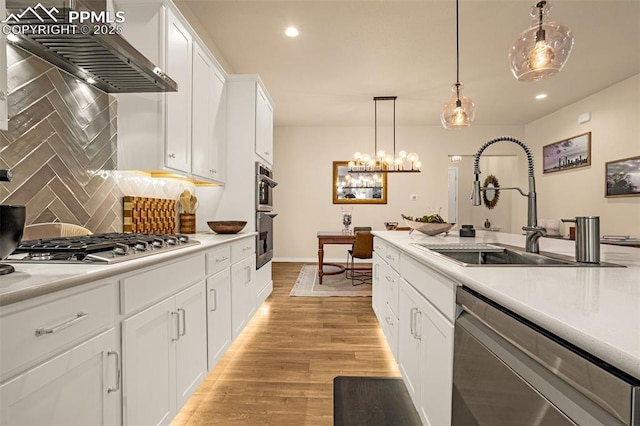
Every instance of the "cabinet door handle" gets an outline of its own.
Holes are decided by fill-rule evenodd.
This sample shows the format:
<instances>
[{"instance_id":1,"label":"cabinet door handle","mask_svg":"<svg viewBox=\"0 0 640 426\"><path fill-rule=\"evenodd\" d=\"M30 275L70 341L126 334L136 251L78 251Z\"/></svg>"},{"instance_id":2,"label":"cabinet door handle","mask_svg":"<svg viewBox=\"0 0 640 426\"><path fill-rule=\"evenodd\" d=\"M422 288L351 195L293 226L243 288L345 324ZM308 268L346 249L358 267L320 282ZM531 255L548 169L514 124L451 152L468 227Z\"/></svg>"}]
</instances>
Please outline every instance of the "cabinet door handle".
<instances>
[{"instance_id":1,"label":"cabinet door handle","mask_svg":"<svg viewBox=\"0 0 640 426\"><path fill-rule=\"evenodd\" d=\"M178 313L182 312L182 319L183 317L182 324L182 332L179 331L178 336L179 338L185 335L186 335L186 313L185 309L181 308L179 308L177 309ZM178 321L178 325L180 323L179 319Z\"/></svg>"},{"instance_id":2,"label":"cabinet door handle","mask_svg":"<svg viewBox=\"0 0 640 426\"><path fill-rule=\"evenodd\" d=\"M112 354L115 358L116 374L116 387L108 387L107 392L108 393L116 392L120 390L121 384L121 366L120 355L118 351L108 351L106 356L112 356Z\"/></svg>"},{"instance_id":3,"label":"cabinet door handle","mask_svg":"<svg viewBox=\"0 0 640 426\"><path fill-rule=\"evenodd\" d=\"M395 283L395 279L394 281L391 276L387 275L385 277L388 282Z\"/></svg>"},{"instance_id":4,"label":"cabinet door handle","mask_svg":"<svg viewBox=\"0 0 640 426\"><path fill-rule=\"evenodd\" d=\"M221 257L215 259L216 263L223 262L221 261L225 261L229 258L225 256Z\"/></svg>"},{"instance_id":5,"label":"cabinet door handle","mask_svg":"<svg viewBox=\"0 0 640 426\"><path fill-rule=\"evenodd\" d=\"M242 249L244 251L251 250L252 248L252 246L247 246Z\"/></svg>"},{"instance_id":6,"label":"cabinet door handle","mask_svg":"<svg viewBox=\"0 0 640 426\"><path fill-rule=\"evenodd\" d=\"M415 317L417 317L414 320L414 336L417 340L421 340L421 329L422 327L420 325L420 333L418 333L418 329L417 325L418 323L417 319L418 315L422 316L422 312L416 308L416 310L414 316ZM421 320L420 323L421 325Z\"/></svg>"},{"instance_id":7,"label":"cabinet door handle","mask_svg":"<svg viewBox=\"0 0 640 426\"><path fill-rule=\"evenodd\" d=\"M393 322L392 322L390 317L386 316L388 317L385 317L385 319L388 325L393 326Z\"/></svg>"},{"instance_id":8,"label":"cabinet door handle","mask_svg":"<svg viewBox=\"0 0 640 426\"><path fill-rule=\"evenodd\" d=\"M245 274L245 284L246 284L250 283L251 279L251 268L248 266L246 266L245 269L246 273Z\"/></svg>"},{"instance_id":9,"label":"cabinet door handle","mask_svg":"<svg viewBox=\"0 0 640 426\"><path fill-rule=\"evenodd\" d=\"M410 331L411 335L415 337L414 324L414 311L418 309L414 307L415 308L411 308L410 313Z\"/></svg>"},{"instance_id":10,"label":"cabinet door handle","mask_svg":"<svg viewBox=\"0 0 640 426\"><path fill-rule=\"evenodd\" d=\"M209 311L213 311L212 312L217 310L217 293L216 289L212 289L211 288L210 293L213 293L213 308Z\"/></svg>"},{"instance_id":11,"label":"cabinet door handle","mask_svg":"<svg viewBox=\"0 0 640 426\"><path fill-rule=\"evenodd\" d=\"M169 158L174 159L176 158L176 155L173 153L172 153L168 155Z\"/></svg>"},{"instance_id":12,"label":"cabinet door handle","mask_svg":"<svg viewBox=\"0 0 640 426\"><path fill-rule=\"evenodd\" d=\"M82 312L78 312L76 316L68 320L53 326L47 328L45 327L39 328L35 330L35 336L38 337L45 335L54 333L67 328L80 322L88 318L89 314Z\"/></svg>"},{"instance_id":13,"label":"cabinet door handle","mask_svg":"<svg viewBox=\"0 0 640 426\"><path fill-rule=\"evenodd\" d=\"M180 336L179 329L180 331L180 316L178 312L171 311L171 315L176 317L176 325L177 337L171 339L172 341L176 341L179 340Z\"/></svg>"},{"instance_id":14,"label":"cabinet door handle","mask_svg":"<svg viewBox=\"0 0 640 426\"><path fill-rule=\"evenodd\" d=\"M395 261L395 257L394 257L390 255L388 255L384 256L388 259L393 261L394 259Z\"/></svg>"}]
</instances>

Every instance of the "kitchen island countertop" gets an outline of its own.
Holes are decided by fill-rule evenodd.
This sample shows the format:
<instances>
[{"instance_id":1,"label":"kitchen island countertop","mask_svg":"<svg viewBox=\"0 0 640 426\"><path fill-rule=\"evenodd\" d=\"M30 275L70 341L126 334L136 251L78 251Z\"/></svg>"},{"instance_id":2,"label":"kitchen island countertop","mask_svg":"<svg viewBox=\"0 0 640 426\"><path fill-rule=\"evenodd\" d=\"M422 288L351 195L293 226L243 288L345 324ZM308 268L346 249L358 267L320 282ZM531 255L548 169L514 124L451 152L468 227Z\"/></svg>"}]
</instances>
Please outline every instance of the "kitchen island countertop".
<instances>
[{"instance_id":1,"label":"kitchen island countertop","mask_svg":"<svg viewBox=\"0 0 640 426\"><path fill-rule=\"evenodd\" d=\"M235 234L217 234L213 232L204 232L195 234L188 234L191 239L199 241L201 244L189 246L179 249L108 265L100 264L83 264L13 263L5 261L1 263L14 265L16 271L8 275L0 276L0 307L6 305L69 288L107 278L194 254L205 251L217 245L257 235L255 232L246 232Z\"/></svg>"},{"instance_id":2,"label":"kitchen island countertop","mask_svg":"<svg viewBox=\"0 0 640 426\"><path fill-rule=\"evenodd\" d=\"M437 236L426 236L418 232L374 231L374 235L396 246L416 259L460 284L472 289L623 371L640 380L640 249L607 245L601 245L601 261L623 265L627 267L602 267L592 266L564 267L526 267L502 266L464 267L437 255L411 245L411 243L502 243L524 248L525 236L521 235L482 231L478 230L475 238L461 238L455 233ZM568 241L542 238L540 242L540 252L549 252L574 257L574 241Z\"/></svg>"}]
</instances>

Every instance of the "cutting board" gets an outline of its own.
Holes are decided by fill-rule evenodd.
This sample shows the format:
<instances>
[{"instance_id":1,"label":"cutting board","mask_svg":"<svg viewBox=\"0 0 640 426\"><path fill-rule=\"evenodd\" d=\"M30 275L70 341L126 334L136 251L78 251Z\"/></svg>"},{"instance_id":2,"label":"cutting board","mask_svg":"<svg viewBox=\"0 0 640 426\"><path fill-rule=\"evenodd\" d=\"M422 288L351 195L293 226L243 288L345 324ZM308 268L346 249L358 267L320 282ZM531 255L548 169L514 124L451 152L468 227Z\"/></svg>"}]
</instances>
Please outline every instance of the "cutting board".
<instances>
[{"instance_id":1,"label":"cutting board","mask_svg":"<svg viewBox=\"0 0 640 426\"><path fill-rule=\"evenodd\" d=\"M175 234L176 230L176 200L145 197L123 196L123 225L124 232L141 233L160 233Z\"/></svg>"}]
</instances>

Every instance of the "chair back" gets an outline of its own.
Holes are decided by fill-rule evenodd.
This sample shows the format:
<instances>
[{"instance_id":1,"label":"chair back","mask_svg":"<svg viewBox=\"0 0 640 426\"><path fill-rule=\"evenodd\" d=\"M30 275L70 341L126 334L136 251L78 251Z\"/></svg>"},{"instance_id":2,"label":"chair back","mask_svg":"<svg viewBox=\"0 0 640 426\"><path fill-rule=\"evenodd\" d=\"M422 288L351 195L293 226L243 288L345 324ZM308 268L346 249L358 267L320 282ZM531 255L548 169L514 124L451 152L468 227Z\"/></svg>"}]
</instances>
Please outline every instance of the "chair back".
<instances>
[{"instance_id":1,"label":"chair back","mask_svg":"<svg viewBox=\"0 0 640 426\"><path fill-rule=\"evenodd\" d=\"M373 254L373 234L369 231L357 231L355 234L355 241L353 245L352 254L353 258L368 259L372 258Z\"/></svg>"},{"instance_id":2,"label":"chair back","mask_svg":"<svg viewBox=\"0 0 640 426\"><path fill-rule=\"evenodd\" d=\"M372 227L368 226L354 226L353 231L354 229L354 233L360 231L372 231Z\"/></svg>"}]
</instances>

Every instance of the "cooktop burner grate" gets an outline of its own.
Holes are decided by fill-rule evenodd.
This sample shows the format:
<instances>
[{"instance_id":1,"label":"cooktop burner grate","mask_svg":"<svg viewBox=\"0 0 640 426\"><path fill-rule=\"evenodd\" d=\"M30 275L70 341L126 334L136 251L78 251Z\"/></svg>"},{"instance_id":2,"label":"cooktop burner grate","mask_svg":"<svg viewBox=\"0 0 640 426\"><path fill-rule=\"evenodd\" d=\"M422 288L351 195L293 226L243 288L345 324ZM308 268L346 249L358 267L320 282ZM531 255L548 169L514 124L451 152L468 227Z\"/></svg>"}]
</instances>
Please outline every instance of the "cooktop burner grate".
<instances>
[{"instance_id":1,"label":"cooktop burner grate","mask_svg":"<svg viewBox=\"0 0 640 426\"><path fill-rule=\"evenodd\" d=\"M148 234L126 233L107 233L85 236L61 237L22 241L7 260L11 261L46 262L64 263L82 261L104 263L113 263L171 250L199 243L198 241L190 240L188 236L180 234Z\"/></svg>"}]
</instances>

